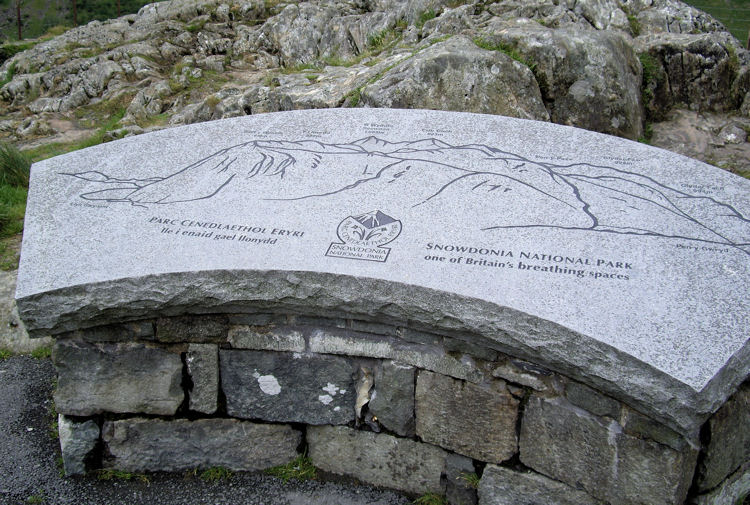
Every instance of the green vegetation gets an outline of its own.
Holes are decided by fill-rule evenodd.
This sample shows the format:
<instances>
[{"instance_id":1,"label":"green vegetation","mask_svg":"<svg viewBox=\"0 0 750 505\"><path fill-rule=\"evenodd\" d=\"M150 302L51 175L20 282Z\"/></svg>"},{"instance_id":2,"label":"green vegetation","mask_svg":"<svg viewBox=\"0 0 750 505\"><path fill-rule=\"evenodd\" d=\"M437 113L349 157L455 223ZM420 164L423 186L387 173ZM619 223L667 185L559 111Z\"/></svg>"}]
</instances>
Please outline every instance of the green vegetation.
<instances>
[{"instance_id":1,"label":"green vegetation","mask_svg":"<svg viewBox=\"0 0 750 505\"><path fill-rule=\"evenodd\" d=\"M282 465L265 470L265 473L282 479L285 483L292 479L303 480L314 479L316 478L317 470L313 464L311 459L304 454L303 454L285 465Z\"/></svg>"},{"instance_id":2,"label":"green vegetation","mask_svg":"<svg viewBox=\"0 0 750 505\"><path fill-rule=\"evenodd\" d=\"M187 25L185 29L189 32L191 33L195 33L201 31L204 27L207 21L206 19L202 19L198 21L198 22Z\"/></svg>"},{"instance_id":3,"label":"green vegetation","mask_svg":"<svg viewBox=\"0 0 750 505\"><path fill-rule=\"evenodd\" d=\"M37 494L27 497L26 502L27 504L34 505L38 505L44 503L46 499L43 490L40 489Z\"/></svg>"},{"instance_id":4,"label":"green vegetation","mask_svg":"<svg viewBox=\"0 0 750 505\"><path fill-rule=\"evenodd\" d=\"M418 29L421 29L427 21L431 20L437 17L436 13L433 9L429 9L421 12L417 17L415 25Z\"/></svg>"},{"instance_id":5,"label":"green vegetation","mask_svg":"<svg viewBox=\"0 0 750 505\"><path fill-rule=\"evenodd\" d=\"M58 474L60 478L64 478L65 476L64 461L62 456L58 456L55 461L58 472Z\"/></svg>"},{"instance_id":6,"label":"green vegetation","mask_svg":"<svg viewBox=\"0 0 750 505\"><path fill-rule=\"evenodd\" d=\"M22 18L22 38L32 38L42 36L59 26L74 26L72 4L69 0L24 0L21 8ZM84 25L93 20L104 20L114 18L118 16L117 0L76 0L78 25ZM15 16L15 12L12 8L15 0L0 0L0 8L11 14L10 18L0 25L0 39L17 40L17 32ZM153 1L149 0L120 0L120 15L135 13L143 6Z\"/></svg>"},{"instance_id":7,"label":"green vegetation","mask_svg":"<svg viewBox=\"0 0 750 505\"><path fill-rule=\"evenodd\" d=\"M640 23L637 18L637 17L631 14L627 14L627 18L629 23L631 33L635 38L641 34L641 27Z\"/></svg>"},{"instance_id":8,"label":"green vegetation","mask_svg":"<svg viewBox=\"0 0 750 505\"><path fill-rule=\"evenodd\" d=\"M47 346L43 346L35 349L31 352L31 356L36 359L46 359L51 357L51 348Z\"/></svg>"},{"instance_id":9,"label":"green vegetation","mask_svg":"<svg viewBox=\"0 0 750 505\"><path fill-rule=\"evenodd\" d=\"M323 58L322 61L325 65L332 66L349 67L359 62L357 58L349 59L344 59L338 56L334 55L335 56L328 56Z\"/></svg>"},{"instance_id":10,"label":"green vegetation","mask_svg":"<svg viewBox=\"0 0 750 505\"><path fill-rule=\"evenodd\" d=\"M473 40L476 45L483 49L502 52L504 53L513 59L523 64L533 71L536 69L537 65L532 58L526 58L521 54L511 45L501 42L495 43L478 37Z\"/></svg>"},{"instance_id":11,"label":"green vegetation","mask_svg":"<svg viewBox=\"0 0 750 505\"><path fill-rule=\"evenodd\" d=\"M133 480L137 480L148 485L151 482L147 475L112 469L102 469L97 471L97 479L107 481L115 479L130 481Z\"/></svg>"},{"instance_id":12,"label":"green vegetation","mask_svg":"<svg viewBox=\"0 0 750 505\"><path fill-rule=\"evenodd\" d=\"M643 136L639 137L637 141L646 144L650 144L654 133L653 128L653 124L650 122L646 122L644 126L644 131Z\"/></svg>"},{"instance_id":13,"label":"green vegetation","mask_svg":"<svg viewBox=\"0 0 750 505\"><path fill-rule=\"evenodd\" d=\"M352 108L356 107L359 103L361 99L361 93L364 87L364 84L354 89L347 94L344 101L348 101L348 108Z\"/></svg>"},{"instance_id":14,"label":"green vegetation","mask_svg":"<svg viewBox=\"0 0 750 505\"><path fill-rule=\"evenodd\" d=\"M10 64L6 73L5 77L0 78L0 88L9 82L10 82L15 74L16 70L16 63L15 61Z\"/></svg>"},{"instance_id":15,"label":"green vegetation","mask_svg":"<svg viewBox=\"0 0 750 505\"><path fill-rule=\"evenodd\" d=\"M7 349L0 349L0 361L3 361L13 356L13 352Z\"/></svg>"},{"instance_id":16,"label":"green vegetation","mask_svg":"<svg viewBox=\"0 0 750 505\"><path fill-rule=\"evenodd\" d=\"M30 162L28 158L17 150L14 146L0 142L0 269L6 270L15 268L17 260L6 239L20 233L23 229L23 223L28 189Z\"/></svg>"},{"instance_id":17,"label":"green vegetation","mask_svg":"<svg viewBox=\"0 0 750 505\"><path fill-rule=\"evenodd\" d=\"M729 66L733 74L737 74L739 70L740 66L739 59L736 51L734 47L728 44L725 48L729 57Z\"/></svg>"},{"instance_id":18,"label":"green vegetation","mask_svg":"<svg viewBox=\"0 0 750 505\"><path fill-rule=\"evenodd\" d=\"M748 38L748 30L750 27L750 1L746 0L686 0L687 3L710 14L726 26L729 31L744 44Z\"/></svg>"},{"instance_id":19,"label":"green vegetation","mask_svg":"<svg viewBox=\"0 0 750 505\"><path fill-rule=\"evenodd\" d=\"M434 493L428 493L421 496L412 502L415 505L447 505L445 498L441 495Z\"/></svg>"},{"instance_id":20,"label":"green vegetation","mask_svg":"<svg viewBox=\"0 0 750 505\"><path fill-rule=\"evenodd\" d=\"M400 32L395 28L387 28L368 36L367 45L368 52L371 54L378 54L392 45L400 39Z\"/></svg>"},{"instance_id":21,"label":"green vegetation","mask_svg":"<svg viewBox=\"0 0 750 505\"><path fill-rule=\"evenodd\" d=\"M219 466L215 467L212 467L204 471L200 474L200 478L205 481L209 482L213 482L230 479L233 475L233 472L226 468Z\"/></svg>"},{"instance_id":22,"label":"green vegetation","mask_svg":"<svg viewBox=\"0 0 750 505\"><path fill-rule=\"evenodd\" d=\"M665 78L661 65L658 59L649 53L641 53L638 55L642 69L642 81L641 85L642 101L648 112L651 108L649 106L654 97L653 90L661 85Z\"/></svg>"},{"instance_id":23,"label":"green vegetation","mask_svg":"<svg viewBox=\"0 0 750 505\"><path fill-rule=\"evenodd\" d=\"M302 63L296 65L290 66L286 66L281 69L281 74L289 74L300 73L305 71L314 70L319 70L319 68L316 64L312 63Z\"/></svg>"},{"instance_id":24,"label":"green vegetation","mask_svg":"<svg viewBox=\"0 0 750 505\"><path fill-rule=\"evenodd\" d=\"M30 161L12 145L2 143L0 146L0 186L4 186L27 187L29 182Z\"/></svg>"},{"instance_id":25,"label":"green vegetation","mask_svg":"<svg viewBox=\"0 0 750 505\"><path fill-rule=\"evenodd\" d=\"M90 147L103 143L106 132L115 129L119 122L125 116L125 108L120 108L101 124L93 135L80 141L65 143L55 143L47 144L25 151L25 155L33 161L37 161L62 154L85 148Z\"/></svg>"},{"instance_id":26,"label":"green vegetation","mask_svg":"<svg viewBox=\"0 0 750 505\"><path fill-rule=\"evenodd\" d=\"M0 45L0 64L13 56L18 53L31 48L36 44L33 42L25 42L23 43L11 43Z\"/></svg>"},{"instance_id":27,"label":"green vegetation","mask_svg":"<svg viewBox=\"0 0 750 505\"><path fill-rule=\"evenodd\" d=\"M476 473L461 473L458 478L464 482L466 486L477 490L479 484L480 478Z\"/></svg>"}]
</instances>

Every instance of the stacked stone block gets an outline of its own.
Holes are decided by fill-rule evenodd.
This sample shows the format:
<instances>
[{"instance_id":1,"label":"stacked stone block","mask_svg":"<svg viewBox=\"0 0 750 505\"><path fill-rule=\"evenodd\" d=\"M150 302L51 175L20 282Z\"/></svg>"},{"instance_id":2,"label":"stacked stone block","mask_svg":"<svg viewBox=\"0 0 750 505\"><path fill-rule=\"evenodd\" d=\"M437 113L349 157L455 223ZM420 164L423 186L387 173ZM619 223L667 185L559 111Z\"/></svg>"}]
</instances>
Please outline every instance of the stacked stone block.
<instances>
[{"instance_id":1,"label":"stacked stone block","mask_svg":"<svg viewBox=\"0 0 750 505\"><path fill-rule=\"evenodd\" d=\"M439 335L428 331L383 323L293 315L259 314L173 316L82 330L58 336L53 354L59 377L55 397L66 473L75 474L101 467L135 471L170 471L217 466L249 472L284 464L305 451L321 470L411 494L440 493L452 504L478 502L482 505L535 503L636 505L641 503L673 505L689 502L716 505L750 492L748 473L750 387L745 386L705 424L703 437L677 432L612 397L544 367L504 354L489 341L465 335ZM470 483L472 474L482 475L477 490Z\"/></svg>"}]
</instances>

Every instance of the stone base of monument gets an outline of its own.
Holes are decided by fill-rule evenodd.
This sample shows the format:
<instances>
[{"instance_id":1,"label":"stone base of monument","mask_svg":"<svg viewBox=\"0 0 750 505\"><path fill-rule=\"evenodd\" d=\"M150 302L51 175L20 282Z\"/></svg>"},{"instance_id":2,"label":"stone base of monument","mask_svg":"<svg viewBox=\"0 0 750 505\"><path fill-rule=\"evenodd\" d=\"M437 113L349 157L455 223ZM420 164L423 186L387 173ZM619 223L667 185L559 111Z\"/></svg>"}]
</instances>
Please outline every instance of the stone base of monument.
<instances>
[{"instance_id":1,"label":"stone base of monument","mask_svg":"<svg viewBox=\"0 0 750 505\"><path fill-rule=\"evenodd\" d=\"M750 181L687 158L637 143L558 125L502 117L428 111L341 109L255 115L158 131L45 160L33 165L16 296L19 315L33 337L52 335L59 380L55 398L66 472L112 467L135 472L170 471L218 466L251 471L282 465L305 453L322 471L413 494L444 493L450 503L663 505L736 503L750 494L750 353L747 287L750 283Z\"/></svg>"},{"instance_id":2,"label":"stone base of monument","mask_svg":"<svg viewBox=\"0 0 750 505\"><path fill-rule=\"evenodd\" d=\"M748 491L747 469L735 471L746 455L749 433L750 384L746 384L701 428L701 438L683 435L606 394L529 361L506 354L496 343L473 336L439 333L378 322L290 314L244 313L187 315L90 328L58 335L53 356L59 375L55 403L60 416L60 436L66 473L73 474L106 467L134 472L173 471L221 466L238 471L254 471L285 464L305 452L319 469L416 496L425 493L445 494L449 503L504 504L530 503L597 504L684 504L689 490L698 503L724 504L725 488L734 486L734 498ZM481 476L477 488L472 476Z\"/></svg>"}]
</instances>

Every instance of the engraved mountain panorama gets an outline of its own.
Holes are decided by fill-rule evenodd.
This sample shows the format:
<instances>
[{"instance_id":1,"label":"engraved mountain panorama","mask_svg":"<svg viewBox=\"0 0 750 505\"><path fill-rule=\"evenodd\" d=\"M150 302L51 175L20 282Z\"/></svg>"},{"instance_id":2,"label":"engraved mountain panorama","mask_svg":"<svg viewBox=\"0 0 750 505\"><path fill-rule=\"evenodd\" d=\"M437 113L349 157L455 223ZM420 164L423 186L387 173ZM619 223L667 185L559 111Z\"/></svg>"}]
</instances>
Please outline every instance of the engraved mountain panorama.
<instances>
[{"instance_id":1,"label":"engraved mountain panorama","mask_svg":"<svg viewBox=\"0 0 750 505\"><path fill-rule=\"evenodd\" d=\"M730 204L711 197L672 187L656 178L609 166L584 163L560 164L530 159L482 144L452 145L438 139L428 138L412 141L392 142L371 136L346 143L325 143L312 140L255 140L222 149L173 173L141 179L134 179L95 170L62 173L88 182L91 189L79 195L83 200L128 203L138 206L166 205L212 198L217 195L280 201L327 198L373 190L388 195L396 191L415 208L423 207L425 215L432 215L450 202L460 200L467 212L476 216L472 226L487 232L509 228L551 228L680 239L734 247L750 255L750 220ZM384 216L356 216L365 227ZM523 212L516 212L519 201L527 202Z\"/></svg>"}]
</instances>

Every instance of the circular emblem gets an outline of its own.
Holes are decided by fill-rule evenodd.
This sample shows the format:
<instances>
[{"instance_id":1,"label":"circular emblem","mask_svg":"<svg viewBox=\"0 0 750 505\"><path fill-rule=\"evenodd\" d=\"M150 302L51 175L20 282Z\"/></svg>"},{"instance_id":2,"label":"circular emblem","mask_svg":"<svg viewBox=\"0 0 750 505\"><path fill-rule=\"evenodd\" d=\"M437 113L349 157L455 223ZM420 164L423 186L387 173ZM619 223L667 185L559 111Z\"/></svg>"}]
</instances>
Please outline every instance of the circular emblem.
<instances>
[{"instance_id":1,"label":"circular emblem","mask_svg":"<svg viewBox=\"0 0 750 505\"><path fill-rule=\"evenodd\" d=\"M401 221L397 220L378 210L355 216L349 216L340 223L337 229L337 234L342 243L361 246L378 247L390 243L398 237L402 229L402 225Z\"/></svg>"}]
</instances>

